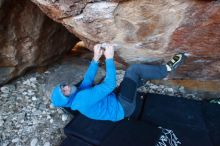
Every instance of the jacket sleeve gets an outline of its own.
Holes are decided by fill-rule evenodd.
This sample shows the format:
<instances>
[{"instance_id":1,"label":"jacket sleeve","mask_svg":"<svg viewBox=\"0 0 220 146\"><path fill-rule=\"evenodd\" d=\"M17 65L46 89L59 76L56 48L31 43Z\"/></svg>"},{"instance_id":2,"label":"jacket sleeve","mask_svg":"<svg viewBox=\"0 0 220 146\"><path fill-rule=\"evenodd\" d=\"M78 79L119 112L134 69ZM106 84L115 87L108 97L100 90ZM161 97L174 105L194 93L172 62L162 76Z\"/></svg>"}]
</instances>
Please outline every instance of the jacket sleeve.
<instances>
[{"instance_id":1,"label":"jacket sleeve","mask_svg":"<svg viewBox=\"0 0 220 146\"><path fill-rule=\"evenodd\" d=\"M115 89L116 85L116 73L115 64L113 58L109 59L106 59L106 74L105 78L103 82L91 88L84 90L78 92L76 96L77 96L76 99L78 99L78 102L75 103L79 106L86 106L91 105L96 103L100 100L107 96L109 94Z\"/></svg>"},{"instance_id":2,"label":"jacket sleeve","mask_svg":"<svg viewBox=\"0 0 220 146\"><path fill-rule=\"evenodd\" d=\"M97 73L98 67L98 62L93 60L92 60L84 76L84 78L82 82L79 87L79 90L85 89L91 87L94 81L95 77Z\"/></svg>"}]
</instances>

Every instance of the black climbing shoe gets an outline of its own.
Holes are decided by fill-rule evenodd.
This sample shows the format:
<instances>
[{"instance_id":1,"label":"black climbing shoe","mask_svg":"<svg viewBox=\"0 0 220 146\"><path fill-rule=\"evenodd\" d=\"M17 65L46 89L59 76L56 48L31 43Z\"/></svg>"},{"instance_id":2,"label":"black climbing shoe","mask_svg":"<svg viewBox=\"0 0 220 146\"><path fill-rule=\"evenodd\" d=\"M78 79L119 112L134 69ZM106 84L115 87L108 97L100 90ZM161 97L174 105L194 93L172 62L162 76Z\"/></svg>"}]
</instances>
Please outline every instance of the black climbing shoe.
<instances>
[{"instance_id":1,"label":"black climbing shoe","mask_svg":"<svg viewBox=\"0 0 220 146\"><path fill-rule=\"evenodd\" d=\"M167 71L173 71L174 70L181 65L186 58L186 57L185 53L178 53L176 54L171 58L172 59L165 64L171 69Z\"/></svg>"}]
</instances>

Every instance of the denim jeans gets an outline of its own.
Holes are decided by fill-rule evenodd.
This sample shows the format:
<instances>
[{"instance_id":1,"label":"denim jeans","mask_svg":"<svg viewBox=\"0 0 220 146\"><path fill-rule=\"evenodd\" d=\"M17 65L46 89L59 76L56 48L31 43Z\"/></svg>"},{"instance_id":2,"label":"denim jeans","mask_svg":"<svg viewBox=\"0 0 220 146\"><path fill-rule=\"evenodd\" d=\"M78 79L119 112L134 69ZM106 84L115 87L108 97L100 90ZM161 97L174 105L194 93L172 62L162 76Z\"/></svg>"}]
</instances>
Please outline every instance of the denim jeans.
<instances>
[{"instance_id":1,"label":"denim jeans","mask_svg":"<svg viewBox=\"0 0 220 146\"><path fill-rule=\"evenodd\" d=\"M120 85L120 91L118 95L118 99L121 104L123 108L125 113L125 117L127 117L131 116L135 109L136 105L136 96L137 88L143 85L144 81L156 79L162 79L166 77L168 73L167 69L165 65L154 65L136 64L132 64L126 71L123 80Z\"/></svg>"}]
</instances>

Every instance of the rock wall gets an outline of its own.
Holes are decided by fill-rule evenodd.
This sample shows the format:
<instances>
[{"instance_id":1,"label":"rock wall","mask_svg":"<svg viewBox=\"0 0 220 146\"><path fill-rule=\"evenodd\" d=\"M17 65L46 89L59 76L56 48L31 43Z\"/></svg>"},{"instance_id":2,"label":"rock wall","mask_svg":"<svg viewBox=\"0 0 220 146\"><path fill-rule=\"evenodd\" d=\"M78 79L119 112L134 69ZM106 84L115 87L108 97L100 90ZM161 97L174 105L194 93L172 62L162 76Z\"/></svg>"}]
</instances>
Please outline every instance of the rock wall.
<instances>
[{"instance_id":1,"label":"rock wall","mask_svg":"<svg viewBox=\"0 0 220 146\"><path fill-rule=\"evenodd\" d=\"M48 64L57 59L64 53L71 49L78 40L75 36L68 32L62 25L55 23L44 14L36 5L31 2L27 0L20 0L19 2L15 0L1 0L0 3L0 67L0 84L2 84L21 74L25 72L28 68L33 67L43 66Z\"/></svg>"},{"instance_id":2,"label":"rock wall","mask_svg":"<svg viewBox=\"0 0 220 146\"><path fill-rule=\"evenodd\" d=\"M175 79L204 80L212 80L219 81L220 79L220 29L220 1L202 0L138 0L116 1L87 0L83 1L63 0L31 0L40 7L42 11L55 21L63 24L69 31L77 36L84 41L88 48L91 49L94 44L98 42L109 42L118 44L118 49L117 53L121 58L121 60L127 63L142 62L166 62L175 52L187 52L189 56L182 68L177 71L176 75L171 77Z\"/></svg>"}]
</instances>

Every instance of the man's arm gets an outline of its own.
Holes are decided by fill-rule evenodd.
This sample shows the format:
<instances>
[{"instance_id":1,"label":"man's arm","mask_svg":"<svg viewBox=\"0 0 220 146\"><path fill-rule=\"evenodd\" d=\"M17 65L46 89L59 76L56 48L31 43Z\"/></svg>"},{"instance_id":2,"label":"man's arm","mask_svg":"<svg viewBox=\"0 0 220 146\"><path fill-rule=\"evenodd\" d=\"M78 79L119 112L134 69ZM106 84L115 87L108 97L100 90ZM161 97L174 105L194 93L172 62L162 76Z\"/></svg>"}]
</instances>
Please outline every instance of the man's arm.
<instances>
[{"instance_id":1,"label":"man's arm","mask_svg":"<svg viewBox=\"0 0 220 146\"><path fill-rule=\"evenodd\" d=\"M85 75L84 74L84 78L79 88L80 90L85 89L91 87L94 81L94 79L97 73L98 68L98 64L99 60L103 53L103 50L101 48L101 44L96 44L93 49L94 51L94 55L93 60L92 60L88 69Z\"/></svg>"},{"instance_id":2,"label":"man's arm","mask_svg":"<svg viewBox=\"0 0 220 146\"><path fill-rule=\"evenodd\" d=\"M113 58L108 58L110 59L106 59L106 76L103 82L100 84L88 89L84 90L78 92L76 96L80 97L78 99L77 97L74 99L78 100L76 101L75 103L74 101L72 106L86 106L91 105L96 103L100 100L105 97L109 94L115 89L116 85L116 73L115 64Z\"/></svg>"},{"instance_id":3,"label":"man's arm","mask_svg":"<svg viewBox=\"0 0 220 146\"><path fill-rule=\"evenodd\" d=\"M98 67L98 62L93 59L90 64L84 76L84 78L82 82L79 87L80 90L85 89L91 87L94 81L94 79L97 73Z\"/></svg>"}]
</instances>

